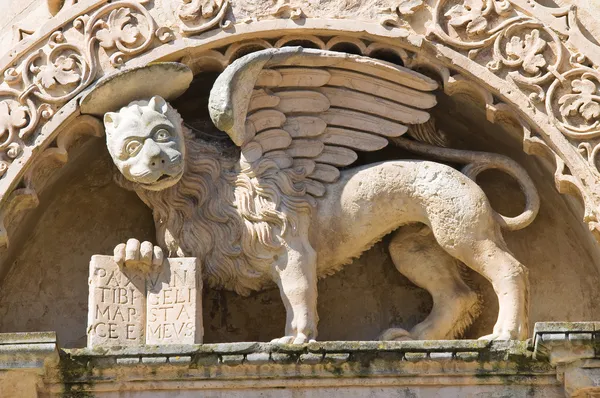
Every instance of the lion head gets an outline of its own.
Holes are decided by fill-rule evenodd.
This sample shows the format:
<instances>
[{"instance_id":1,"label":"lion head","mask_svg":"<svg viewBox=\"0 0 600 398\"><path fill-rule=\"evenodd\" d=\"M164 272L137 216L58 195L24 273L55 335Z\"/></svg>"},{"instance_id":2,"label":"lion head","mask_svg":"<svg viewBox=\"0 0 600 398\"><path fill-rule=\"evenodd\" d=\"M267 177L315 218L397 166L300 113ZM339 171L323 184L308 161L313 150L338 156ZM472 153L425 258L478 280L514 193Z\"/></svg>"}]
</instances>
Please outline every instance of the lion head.
<instances>
[{"instance_id":1,"label":"lion head","mask_svg":"<svg viewBox=\"0 0 600 398\"><path fill-rule=\"evenodd\" d=\"M277 173L278 165L268 158L262 159L255 167L240 168L240 152L232 152L216 143L205 140L184 126L180 115L160 97L154 97L148 101L136 101L114 113L107 113L104 118L107 146L114 163L119 171L115 176L116 182L124 188L135 192L152 209L156 227L158 244L172 257L196 257L202 260L204 276L211 286L233 290L242 295L261 289L271 283L269 273L265 271L265 259L272 258L282 249L280 236L288 230L296 232L299 218L309 216L312 206L304 192L295 188L294 176L285 172Z\"/></svg>"},{"instance_id":2,"label":"lion head","mask_svg":"<svg viewBox=\"0 0 600 398\"><path fill-rule=\"evenodd\" d=\"M185 156L185 144L181 117L164 99L158 96L154 96L149 100L135 101L116 112L105 113L104 120L107 146L114 163L125 178L130 181L138 184L147 190L160 191L175 185L181 178L184 172Z\"/></svg>"}]
</instances>

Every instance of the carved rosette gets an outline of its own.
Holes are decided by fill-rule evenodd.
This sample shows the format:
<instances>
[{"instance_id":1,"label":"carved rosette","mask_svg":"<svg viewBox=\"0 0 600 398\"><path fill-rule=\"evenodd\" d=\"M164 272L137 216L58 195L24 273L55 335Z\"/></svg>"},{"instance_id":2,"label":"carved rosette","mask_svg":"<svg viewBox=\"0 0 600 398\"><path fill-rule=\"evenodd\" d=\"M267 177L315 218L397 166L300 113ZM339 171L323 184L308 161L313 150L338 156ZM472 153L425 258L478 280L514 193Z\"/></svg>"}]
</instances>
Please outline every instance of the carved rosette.
<instances>
[{"instance_id":1,"label":"carved rosette","mask_svg":"<svg viewBox=\"0 0 600 398\"><path fill-rule=\"evenodd\" d=\"M547 113L552 119L556 127L577 146L582 156L587 159L589 165L598 172L599 166L597 155L600 150L600 74L596 69L583 66L566 72L553 81L548 90L545 104Z\"/></svg>"},{"instance_id":2,"label":"carved rosette","mask_svg":"<svg viewBox=\"0 0 600 398\"><path fill-rule=\"evenodd\" d=\"M554 32L536 21L529 20L527 21L517 22L505 28L495 37L492 55L494 59L486 65L490 70L497 72L504 68L509 70L507 77L525 90L531 90L530 99L534 101L543 101L546 96L541 85L554 79L554 73L562 62L563 52L560 40Z\"/></svg>"},{"instance_id":3,"label":"carved rosette","mask_svg":"<svg viewBox=\"0 0 600 398\"><path fill-rule=\"evenodd\" d=\"M600 94L598 90L600 86L600 75L596 69L585 67L579 67L571 70L559 76L559 79L554 80L548 89L546 105L547 111L560 131L568 137L578 141L592 139L600 137Z\"/></svg>"}]
</instances>

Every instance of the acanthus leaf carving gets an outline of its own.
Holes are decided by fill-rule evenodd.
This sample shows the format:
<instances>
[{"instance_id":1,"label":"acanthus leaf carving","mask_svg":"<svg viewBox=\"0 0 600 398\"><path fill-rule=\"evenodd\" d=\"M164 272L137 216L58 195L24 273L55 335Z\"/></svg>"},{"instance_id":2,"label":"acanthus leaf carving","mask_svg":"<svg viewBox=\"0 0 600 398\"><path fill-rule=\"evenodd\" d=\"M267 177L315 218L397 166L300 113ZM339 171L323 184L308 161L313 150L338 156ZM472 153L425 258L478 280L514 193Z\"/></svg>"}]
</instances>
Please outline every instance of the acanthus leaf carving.
<instances>
[{"instance_id":1,"label":"acanthus leaf carving","mask_svg":"<svg viewBox=\"0 0 600 398\"><path fill-rule=\"evenodd\" d=\"M33 70L43 87L47 89L51 89L58 85L67 86L78 82L81 80L81 76L76 72L77 64L76 59L61 54L54 63L50 63L36 67Z\"/></svg>"},{"instance_id":2,"label":"acanthus leaf carving","mask_svg":"<svg viewBox=\"0 0 600 398\"><path fill-rule=\"evenodd\" d=\"M579 114L584 117L587 122L589 122L600 115L600 104L597 102L600 98L597 94L598 91L595 83L591 80L591 76L588 74L584 74L581 79L576 79L571 82L571 86L574 93L570 94L565 94L559 98L558 102L561 115L565 117Z\"/></svg>"},{"instance_id":3,"label":"acanthus leaf carving","mask_svg":"<svg viewBox=\"0 0 600 398\"><path fill-rule=\"evenodd\" d=\"M455 27L459 27L466 25L466 33L471 36L483 33L488 26L488 22L484 15L484 11L485 5L483 0L465 0L464 4L457 4L451 7L444 15L448 20L448 25Z\"/></svg>"},{"instance_id":4,"label":"acanthus leaf carving","mask_svg":"<svg viewBox=\"0 0 600 398\"><path fill-rule=\"evenodd\" d=\"M600 95L598 95L598 87L600 83L600 73L590 67L579 67L564 73L550 85L547 92L546 111L553 121L556 127L567 137L580 141L594 139L600 136Z\"/></svg>"},{"instance_id":5,"label":"acanthus leaf carving","mask_svg":"<svg viewBox=\"0 0 600 398\"><path fill-rule=\"evenodd\" d=\"M103 26L103 28L98 30L95 35L98 39L100 44L103 48L110 49L116 47L122 47L122 43L129 45L135 44L141 34L138 28L132 24L132 14L130 9L123 7L111 11L107 21L99 21L99 25Z\"/></svg>"},{"instance_id":6,"label":"acanthus leaf carving","mask_svg":"<svg viewBox=\"0 0 600 398\"><path fill-rule=\"evenodd\" d=\"M522 39L517 36L512 36L506 47L506 51L509 57L523 66L523 69L530 74L536 74L540 72L540 68L544 67L547 63L544 57L541 53L547 43L540 38L540 34L538 29L534 29Z\"/></svg>"},{"instance_id":7,"label":"acanthus leaf carving","mask_svg":"<svg viewBox=\"0 0 600 398\"><path fill-rule=\"evenodd\" d=\"M217 26L226 29L231 26L231 22L225 20L226 13L229 7L229 0L180 0L181 3L177 9L176 14L179 20L179 27L184 35L193 35L202 33L211 29Z\"/></svg>"}]
</instances>

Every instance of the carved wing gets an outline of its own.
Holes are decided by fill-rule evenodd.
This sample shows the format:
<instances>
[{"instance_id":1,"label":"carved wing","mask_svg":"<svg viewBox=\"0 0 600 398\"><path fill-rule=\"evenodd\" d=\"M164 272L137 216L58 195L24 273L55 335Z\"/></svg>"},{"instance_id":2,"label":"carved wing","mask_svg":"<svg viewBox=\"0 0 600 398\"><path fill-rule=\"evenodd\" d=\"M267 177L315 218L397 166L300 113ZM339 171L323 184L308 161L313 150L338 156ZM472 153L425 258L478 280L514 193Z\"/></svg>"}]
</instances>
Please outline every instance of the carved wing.
<instances>
[{"instance_id":1,"label":"carved wing","mask_svg":"<svg viewBox=\"0 0 600 398\"><path fill-rule=\"evenodd\" d=\"M303 169L305 190L314 196L322 196L326 190L324 183L333 182L340 176L339 168L350 165L357 159L357 151L375 151L387 146L388 138L399 137L408 131L408 125L421 124L429 120L428 109L436 105L436 97L430 92L438 87L435 81L414 71L376 59L343 53L294 47L271 49L250 54L235 61L220 75L212 89L209 101L210 115L216 127L226 132L241 149L241 163L250 165L264 158L272 159L281 169Z\"/></svg>"}]
</instances>

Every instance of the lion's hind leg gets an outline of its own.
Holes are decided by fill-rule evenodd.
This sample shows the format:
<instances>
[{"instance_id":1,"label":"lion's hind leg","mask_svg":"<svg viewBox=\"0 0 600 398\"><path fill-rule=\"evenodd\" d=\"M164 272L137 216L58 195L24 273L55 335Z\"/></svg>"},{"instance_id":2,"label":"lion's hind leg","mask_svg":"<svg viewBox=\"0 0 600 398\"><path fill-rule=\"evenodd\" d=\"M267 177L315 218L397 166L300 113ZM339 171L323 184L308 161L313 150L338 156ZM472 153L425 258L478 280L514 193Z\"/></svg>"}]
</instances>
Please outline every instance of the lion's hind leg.
<instances>
[{"instance_id":1,"label":"lion's hind leg","mask_svg":"<svg viewBox=\"0 0 600 398\"><path fill-rule=\"evenodd\" d=\"M456 231L450 235L432 221L432 230L440 246L450 254L481 275L491 282L499 302L499 311L497 321L491 334L481 338L495 340L525 340L528 336L528 303L529 285L527 268L516 259L509 251L501 235L499 226L491 222L491 216L487 220L483 217L476 220L479 224L475 222L464 222L455 224L470 226L470 230Z\"/></svg>"},{"instance_id":2,"label":"lion's hind leg","mask_svg":"<svg viewBox=\"0 0 600 398\"><path fill-rule=\"evenodd\" d=\"M433 299L433 307L431 312L425 320L414 327L408 332L403 329L397 328L388 329L381 334L380 340L433 339L453 339L458 338L480 313L480 302L479 297L465 282L461 276L459 265L456 260L447 253L439 246L429 228L423 225L402 226L393 236L389 246L390 255L397 269L419 287L426 289L431 295Z\"/></svg>"},{"instance_id":3,"label":"lion's hind leg","mask_svg":"<svg viewBox=\"0 0 600 398\"><path fill-rule=\"evenodd\" d=\"M481 339L496 340L508 340L512 339L525 340L528 336L528 325L529 285L527 268L522 264L510 253L498 231L494 237L477 241L470 245L470 249L461 258L467 265L487 278L491 283L498 298L499 304L499 312L497 321L493 329L493 334L481 337Z\"/></svg>"}]
</instances>

